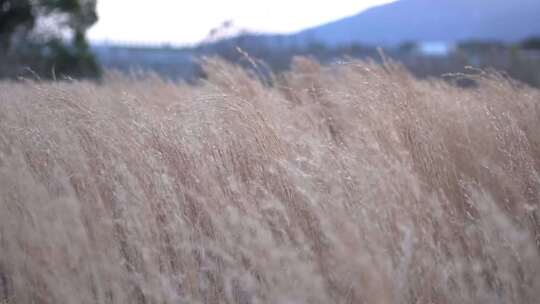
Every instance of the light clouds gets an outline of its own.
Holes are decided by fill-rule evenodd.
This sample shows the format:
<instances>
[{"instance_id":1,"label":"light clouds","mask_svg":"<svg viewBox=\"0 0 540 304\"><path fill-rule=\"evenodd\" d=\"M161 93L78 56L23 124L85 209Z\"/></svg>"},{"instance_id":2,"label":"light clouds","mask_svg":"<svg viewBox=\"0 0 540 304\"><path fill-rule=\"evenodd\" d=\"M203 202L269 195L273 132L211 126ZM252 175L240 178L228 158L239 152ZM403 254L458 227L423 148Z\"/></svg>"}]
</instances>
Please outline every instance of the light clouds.
<instances>
[{"instance_id":1,"label":"light clouds","mask_svg":"<svg viewBox=\"0 0 540 304\"><path fill-rule=\"evenodd\" d=\"M330 1L286 0L260 1L236 0L225 1L209 0L188 1L179 0L98 0L98 13L101 19L89 32L90 39L96 41L105 41L186 44L195 43L205 38L211 29L228 20L233 20L236 27L257 32L277 32L284 33L297 31L306 28L354 14L371 6L384 3L391 0L337 0Z\"/></svg>"}]
</instances>

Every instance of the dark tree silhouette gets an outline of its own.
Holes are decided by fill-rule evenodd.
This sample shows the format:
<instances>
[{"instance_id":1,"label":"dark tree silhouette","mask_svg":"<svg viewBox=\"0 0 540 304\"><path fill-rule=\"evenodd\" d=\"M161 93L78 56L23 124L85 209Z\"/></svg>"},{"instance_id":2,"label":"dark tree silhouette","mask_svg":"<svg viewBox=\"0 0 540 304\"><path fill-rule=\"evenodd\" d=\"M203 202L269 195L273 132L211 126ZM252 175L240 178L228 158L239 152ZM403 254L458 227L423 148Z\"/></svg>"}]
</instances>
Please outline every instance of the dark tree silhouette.
<instances>
[{"instance_id":1,"label":"dark tree silhouette","mask_svg":"<svg viewBox=\"0 0 540 304\"><path fill-rule=\"evenodd\" d=\"M532 50L540 50L540 37L532 37L522 42L522 48Z\"/></svg>"},{"instance_id":2,"label":"dark tree silhouette","mask_svg":"<svg viewBox=\"0 0 540 304\"><path fill-rule=\"evenodd\" d=\"M87 76L96 76L100 73L98 66L90 51L85 35L88 28L97 21L96 6L96 0L0 0L0 54L5 60L4 67L16 63L17 69L0 69L0 76L16 76L22 66L30 68L42 76L52 76L58 73L76 77Z\"/></svg>"}]
</instances>

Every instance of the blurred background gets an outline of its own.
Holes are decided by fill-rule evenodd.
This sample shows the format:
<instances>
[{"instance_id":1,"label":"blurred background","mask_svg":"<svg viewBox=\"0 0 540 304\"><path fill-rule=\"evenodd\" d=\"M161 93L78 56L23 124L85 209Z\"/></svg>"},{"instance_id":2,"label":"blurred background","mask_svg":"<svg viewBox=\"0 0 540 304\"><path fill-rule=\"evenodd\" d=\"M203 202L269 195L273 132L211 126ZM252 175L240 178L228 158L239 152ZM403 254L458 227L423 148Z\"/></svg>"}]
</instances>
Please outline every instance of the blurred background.
<instances>
[{"instance_id":1,"label":"blurred background","mask_svg":"<svg viewBox=\"0 0 540 304\"><path fill-rule=\"evenodd\" d=\"M164 77L189 81L204 77L199 66L199 58L207 56L220 56L227 60L250 67L251 63L247 56L265 63L265 69L276 71L287 70L294 55L310 56L324 63L343 61L353 58L381 60L380 49L389 57L400 61L419 77L439 77L465 71L465 67L493 68L530 85L540 87L540 0L396 0L270 1L233 0L229 1L133 0L0 0L0 77L11 79L28 78L49 79L90 78L99 79L104 70L118 70L128 73L152 71Z\"/></svg>"}]
</instances>

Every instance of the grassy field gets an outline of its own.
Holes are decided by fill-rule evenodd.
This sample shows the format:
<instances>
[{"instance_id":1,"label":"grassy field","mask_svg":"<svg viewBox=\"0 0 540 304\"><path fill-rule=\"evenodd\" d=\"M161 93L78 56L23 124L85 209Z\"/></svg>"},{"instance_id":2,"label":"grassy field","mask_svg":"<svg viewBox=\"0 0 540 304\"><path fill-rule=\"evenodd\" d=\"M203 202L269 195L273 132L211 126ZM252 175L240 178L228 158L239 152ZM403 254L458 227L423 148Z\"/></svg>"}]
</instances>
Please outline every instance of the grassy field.
<instances>
[{"instance_id":1,"label":"grassy field","mask_svg":"<svg viewBox=\"0 0 540 304\"><path fill-rule=\"evenodd\" d=\"M476 73L477 88L463 89L438 80L418 81L398 65L388 62L381 66L363 61L323 67L313 61L297 58L292 71L260 81L250 72L214 59L204 64L208 79L195 85L171 83L155 76L133 77L109 74L101 85L88 82L0 82L0 303L457 303L538 303L540 293L540 91L513 82L495 73Z\"/></svg>"}]
</instances>

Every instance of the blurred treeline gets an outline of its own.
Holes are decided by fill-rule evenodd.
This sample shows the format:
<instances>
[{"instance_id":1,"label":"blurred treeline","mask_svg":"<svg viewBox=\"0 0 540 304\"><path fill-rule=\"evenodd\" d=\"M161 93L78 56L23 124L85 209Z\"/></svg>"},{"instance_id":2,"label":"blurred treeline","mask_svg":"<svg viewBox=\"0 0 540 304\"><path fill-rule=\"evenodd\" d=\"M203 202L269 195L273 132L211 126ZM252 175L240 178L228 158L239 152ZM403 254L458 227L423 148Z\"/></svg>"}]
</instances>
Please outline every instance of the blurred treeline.
<instances>
[{"instance_id":1,"label":"blurred treeline","mask_svg":"<svg viewBox=\"0 0 540 304\"><path fill-rule=\"evenodd\" d=\"M87 29L97 21L96 6L96 0L0 0L0 78L35 77L41 78L72 77L99 77L100 68L85 37Z\"/></svg>"},{"instance_id":2,"label":"blurred treeline","mask_svg":"<svg viewBox=\"0 0 540 304\"><path fill-rule=\"evenodd\" d=\"M356 44L339 47L329 47L321 43L300 43L280 42L280 37L245 34L241 36L204 44L191 48L123 46L94 46L94 50L104 68L128 72L153 71L164 77L191 81L205 76L199 64L201 57L219 56L228 61L239 64L254 71L259 77L288 69L294 56L302 56L311 57L323 63L346 61L350 58L380 61L384 57L392 58L406 66L413 74L421 78L436 77L444 77L451 81L455 80L463 84L469 83L466 76L488 69L494 69L531 86L540 87L540 38L532 38L513 44L507 44L495 41L468 41L448 45L448 52L444 54L431 54L423 52L421 43L409 42L396 47L381 49L371 46ZM458 78L463 76L463 81Z\"/></svg>"},{"instance_id":3,"label":"blurred treeline","mask_svg":"<svg viewBox=\"0 0 540 304\"><path fill-rule=\"evenodd\" d=\"M510 44L494 41L467 41L447 45L448 49L446 54L431 54L423 51L421 43L411 42L405 43L397 47L385 48L379 48L357 44L339 47L328 47L323 44L315 42L301 46L275 47L274 43L259 39L255 36L246 35L240 37L202 46L196 48L195 53L209 56L218 55L230 61L242 64L248 67L252 65L252 61L246 58L246 54L265 63L263 69L280 70L288 69L293 57L299 55L314 58L324 63L341 62L346 62L348 58L356 58L379 61L384 57L391 58L405 65L412 73L421 78L436 77L458 76L464 73L477 73L487 69L494 69L510 77L535 87L540 87L540 37L533 37L517 43ZM259 73L262 67L258 67Z\"/></svg>"}]
</instances>

